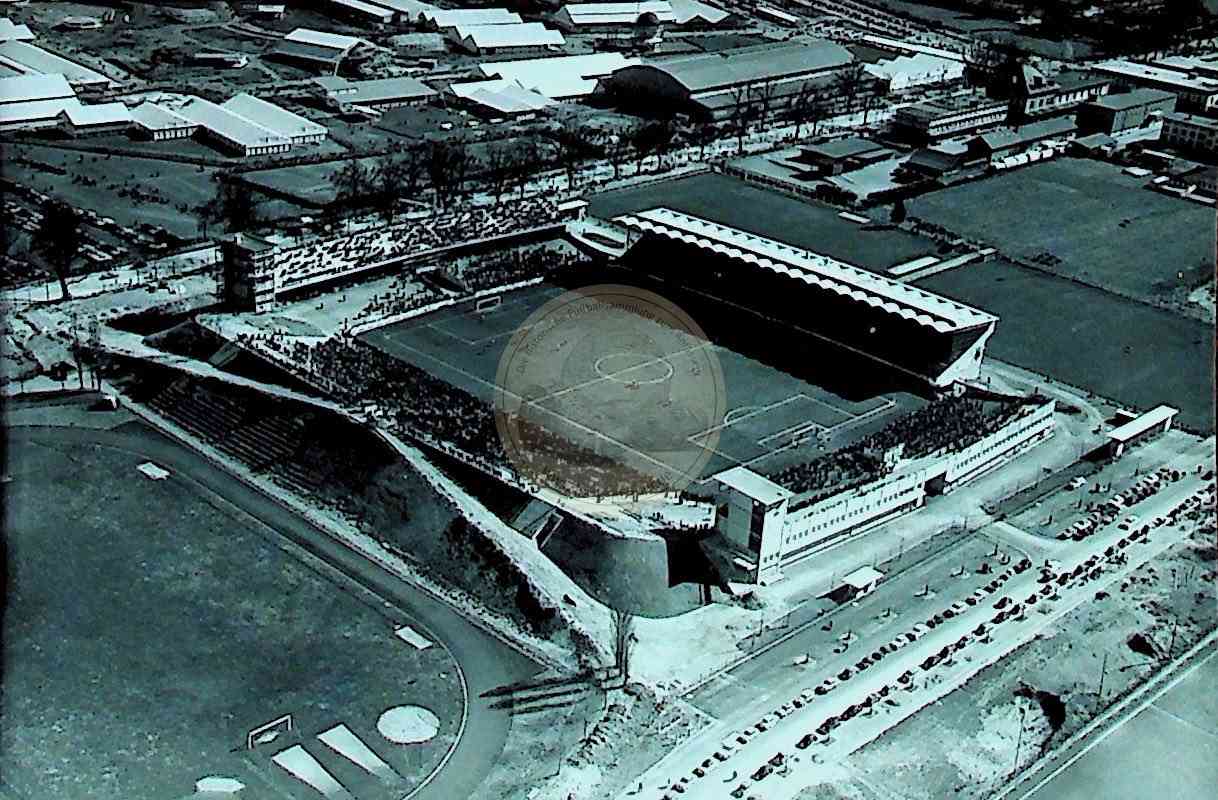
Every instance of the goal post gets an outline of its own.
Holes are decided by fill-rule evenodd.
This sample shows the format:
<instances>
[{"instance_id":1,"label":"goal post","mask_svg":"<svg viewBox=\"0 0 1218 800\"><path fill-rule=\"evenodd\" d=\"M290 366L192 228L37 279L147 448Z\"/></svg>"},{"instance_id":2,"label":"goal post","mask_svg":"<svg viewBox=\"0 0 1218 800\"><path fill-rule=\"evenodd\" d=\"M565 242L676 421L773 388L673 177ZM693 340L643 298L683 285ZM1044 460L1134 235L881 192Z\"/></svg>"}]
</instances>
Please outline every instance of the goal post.
<instances>
[{"instance_id":1,"label":"goal post","mask_svg":"<svg viewBox=\"0 0 1218 800\"><path fill-rule=\"evenodd\" d=\"M253 750L263 737L272 732L276 734L280 731L291 733L294 729L294 717L289 713L251 729L247 734L246 745L247 750Z\"/></svg>"},{"instance_id":2,"label":"goal post","mask_svg":"<svg viewBox=\"0 0 1218 800\"><path fill-rule=\"evenodd\" d=\"M499 307L502 302L502 295L496 295L480 298L475 301L475 306L474 310L476 314L482 315Z\"/></svg>"}]
</instances>

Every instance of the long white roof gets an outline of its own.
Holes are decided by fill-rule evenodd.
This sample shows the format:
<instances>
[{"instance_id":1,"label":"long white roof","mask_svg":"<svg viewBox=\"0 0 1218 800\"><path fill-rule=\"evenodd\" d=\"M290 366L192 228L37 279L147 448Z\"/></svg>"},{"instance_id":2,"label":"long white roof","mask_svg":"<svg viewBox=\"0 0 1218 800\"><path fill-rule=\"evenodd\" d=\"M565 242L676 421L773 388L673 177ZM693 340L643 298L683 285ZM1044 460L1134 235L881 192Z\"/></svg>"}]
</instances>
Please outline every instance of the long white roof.
<instances>
[{"instance_id":1,"label":"long white roof","mask_svg":"<svg viewBox=\"0 0 1218 800\"><path fill-rule=\"evenodd\" d=\"M39 100L33 100L0 104L0 125L5 125L53 120L62 112L74 106L81 105L75 97L60 98ZM0 88L0 94L4 89Z\"/></svg>"},{"instance_id":2,"label":"long white roof","mask_svg":"<svg viewBox=\"0 0 1218 800\"><path fill-rule=\"evenodd\" d=\"M289 144L290 139L207 100L197 97L193 97L175 111L175 112L222 138L237 145L248 147Z\"/></svg>"},{"instance_id":3,"label":"long white roof","mask_svg":"<svg viewBox=\"0 0 1218 800\"><path fill-rule=\"evenodd\" d=\"M467 26L459 25L455 28L457 35L463 40L467 40L479 48L523 47L557 45L561 45L566 41L559 31L546 28L542 23L530 22L528 23L480 25Z\"/></svg>"},{"instance_id":4,"label":"long white roof","mask_svg":"<svg viewBox=\"0 0 1218 800\"><path fill-rule=\"evenodd\" d=\"M328 133L325 126L247 93L241 93L234 96L220 106L226 110L239 115L282 136L290 137L299 136L309 136Z\"/></svg>"},{"instance_id":5,"label":"long white roof","mask_svg":"<svg viewBox=\"0 0 1218 800\"><path fill-rule=\"evenodd\" d=\"M297 28L283 36L286 40L345 52L364 42L361 38L304 28Z\"/></svg>"},{"instance_id":6,"label":"long white roof","mask_svg":"<svg viewBox=\"0 0 1218 800\"><path fill-rule=\"evenodd\" d=\"M146 101L131 109L132 119L139 125L149 130L169 130L197 126L195 122L180 115L170 109L150 101Z\"/></svg>"},{"instance_id":7,"label":"long white roof","mask_svg":"<svg viewBox=\"0 0 1218 800\"><path fill-rule=\"evenodd\" d=\"M133 119L132 114L122 102L111 102L107 103L69 106L64 110L69 120L74 126L101 125L124 123L131 123Z\"/></svg>"},{"instance_id":8,"label":"long white roof","mask_svg":"<svg viewBox=\"0 0 1218 800\"><path fill-rule=\"evenodd\" d=\"M632 25L644 14L654 14L659 22L674 22L675 17L672 5L668 0L648 0L644 2L574 3L565 5L562 9L574 25L600 25L619 24Z\"/></svg>"},{"instance_id":9,"label":"long white roof","mask_svg":"<svg viewBox=\"0 0 1218 800\"><path fill-rule=\"evenodd\" d=\"M11 40L0 43L0 62L22 67L31 72L47 74L61 74L73 85L112 85L116 82L95 70L46 50L36 45L23 41Z\"/></svg>"},{"instance_id":10,"label":"long white roof","mask_svg":"<svg viewBox=\"0 0 1218 800\"><path fill-rule=\"evenodd\" d=\"M26 41L34 39L34 35L28 26L24 24L15 24L7 17L0 17L0 41L17 40Z\"/></svg>"},{"instance_id":11,"label":"long white roof","mask_svg":"<svg viewBox=\"0 0 1218 800\"><path fill-rule=\"evenodd\" d=\"M771 239L665 208L654 209L620 216L615 221L628 227L685 242L755 265L888 312L941 332L956 331L996 322L995 316L952 300L812 252Z\"/></svg>"},{"instance_id":12,"label":"long white roof","mask_svg":"<svg viewBox=\"0 0 1218 800\"><path fill-rule=\"evenodd\" d=\"M75 98L75 92L64 76L60 74L30 74L4 78L0 78L0 105L22 102L64 98Z\"/></svg>"},{"instance_id":13,"label":"long white roof","mask_svg":"<svg viewBox=\"0 0 1218 800\"><path fill-rule=\"evenodd\" d=\"M449 90L457 96L497 112L507 114L537 111L550 105L554 102L540 93L525 88L513 81L499 78L451 85Z\"/></svg>"},{"instance_id":14,"label":"long white roof","mask_svg":"<svg viewBox=\"0 0 1218 800\"><path fill-rule=\"evenodd\" d=\"M488 78L504 78L553 99L562 99L590 95L596 87L598 78L606 76L619 69L641 63L638 58L628 58L617 52L481 63L478 68Z\"/></svg>"},{"instance_id":15,"label":"long white roof","mask_svg":"<svg viewBox=\"0 0 1218 800\"><path fill-rule=\"evenodd\" d=\"M520 24L523 20L517 13L505 8L487 8L441 9L425 10L419 15L422 19L430 22L441 28L464 26L487 25Z\"/></svg>"},{"instance_id":16,"label":"long white roof","mask_svg":"<svg viewBox=\"0 0 1218 800\"><path fill-rule=\"evenodd\" d=\"M368 2L364 2L364 0L329 0L333 3L369 17L380 19L387 22L393 17L394 11L381 5Z\"/></svg>"}]
</instances>

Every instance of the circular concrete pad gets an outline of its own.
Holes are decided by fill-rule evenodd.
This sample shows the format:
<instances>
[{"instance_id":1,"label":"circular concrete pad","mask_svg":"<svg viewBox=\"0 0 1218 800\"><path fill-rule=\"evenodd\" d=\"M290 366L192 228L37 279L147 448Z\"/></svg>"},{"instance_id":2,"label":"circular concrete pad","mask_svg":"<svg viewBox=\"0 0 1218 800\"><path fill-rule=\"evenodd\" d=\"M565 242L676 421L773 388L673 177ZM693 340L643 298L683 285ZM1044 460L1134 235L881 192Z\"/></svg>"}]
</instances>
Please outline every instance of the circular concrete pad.
<instances>
[{"instance_id":1,"label":"circular concrete pad","mask_svg":"<svg viewBox=\"0 0 1218 800\"><path fill-rule=\"evenodd\" d=\"M389 741L396 744L411 744L429 741L437 735L439 722L438 718L429 710L420 706L409 705L393 707L383 712L377 722L378 731Z\"/></svg>"}]
</instances>

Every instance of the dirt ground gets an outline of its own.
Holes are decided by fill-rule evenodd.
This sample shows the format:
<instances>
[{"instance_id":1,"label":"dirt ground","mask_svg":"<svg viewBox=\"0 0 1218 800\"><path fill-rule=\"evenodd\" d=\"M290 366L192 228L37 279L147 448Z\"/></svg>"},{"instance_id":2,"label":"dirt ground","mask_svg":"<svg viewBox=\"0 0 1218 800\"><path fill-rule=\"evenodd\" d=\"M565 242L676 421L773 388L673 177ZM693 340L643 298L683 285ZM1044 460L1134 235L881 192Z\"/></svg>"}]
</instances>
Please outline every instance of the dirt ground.
<instances>
[{"instance_id":1,"label":"dirt ground","mask_svg":"<svg viewBox=\"0 0 1218 800\"><path fill-rule=\"evenodd\" d=\"M1017 764L1027 767L1041 751L1064 740L1086 723L1101 706L1113 702L1144 680L1168 649L1177 655L1213 627L1216 610L1214 572L1217 553L1212 528L1197 530L1189 539L1137 571L1111 595L1105 595L1068 615L1035 640L983 672L961 688L851 756L848 762L866 782L883 788L885 794L919 800L940 800L945 797L987 797L1006 780ZM1138 633L1150 643L1151 657L1134 651L1128 641ZM1103 674L1103 698L1098 695Z\"/></svg>"}]
</instances>

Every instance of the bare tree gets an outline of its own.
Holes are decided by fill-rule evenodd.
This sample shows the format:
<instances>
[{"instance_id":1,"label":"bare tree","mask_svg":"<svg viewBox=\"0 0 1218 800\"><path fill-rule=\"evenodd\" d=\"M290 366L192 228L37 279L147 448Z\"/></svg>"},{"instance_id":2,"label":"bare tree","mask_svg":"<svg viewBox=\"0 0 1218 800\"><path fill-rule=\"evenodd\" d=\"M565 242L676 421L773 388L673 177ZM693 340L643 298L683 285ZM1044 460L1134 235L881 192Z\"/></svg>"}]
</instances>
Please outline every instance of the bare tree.
<instances>
[{"instance_id":1,"label":"bare tree","mask_svg":"<svg viewBox=\"0 0 1218 800\"><path fill-rule=\"evenodd\" d=\"M485 174L487 182L495 197L496 203L500 202L503 195L511 178L511 172L514 167L513 153L509 144L502 142L491 142L487 149L485 163L486 167Z\"/></svg>"},{"instance_id":2,"label":"bare tree","mask_svg":"<svg viewBox=\"0 0 1218 800\"><path fill-rule=\"evenodd\" d=\"M862 64L852 64L839 73L834 80L835 87L839 95L845 99L847 113L853 110L856 99L863 86L864 78L864 68Z\"/></svg>"},{"instance_id":3,"label":"bare tree","mask_svg":"<svg viewBox=\"0 0 1218 800\"><path fill-rule=\"evenodd\" d=\"M31 249L39 253L52 268L60 284L62 299L69 299L71 295L67 282L71 267L83 242L80 217L77 211L66 203L53 199L47 199L41 207L42 217L31 239Z\"/></svg>"},{"instance_id":4,"label":"bare tree","mask_svg":"<svg viewBox=\"0 0 1218 800\"><path fill-rule=\"evenodd\" d=\"M629 663L634 641L634 615L627 611L614 608L612 612L612 626L614 637L614 651L615 665L620 671L624 683L629 681Z\"/></svg>"},{"instance_id":5,"label":"bare tree","mask_svg":"<svg viewBox=\"0 0 1218 800\"><path fill-rule=\"evenodd\" d=\"M751 83L746 83L732 88L730 93L733 103L731 118L733 130L735 131L737 142L737 152L743 153L743 140L749 125L755 113Z\"/></svg>"},{"instance_id":6,"label":"bare tree","mask_svg":"<svg viewBox=\"0 0 1218 800\"><path fill-rule=\"evenodd\" d=\"M374 172L375 190L374 195L377 207L387 222L392 222L396 212L403 181L404 168L403 159L395 153L387 153L378 159Z\"/></svg>"},{"instance_id":7,"label":"bare tree","mask_svg":"<svg viewBox=\"0 0 1218 800\"><path fill-rule=\"evenodd\" d=\"M771 107L775 94L775 82L772 80L765 80L756 84L754 92L756 107L756 117L760 126L765 126L768 120Z\"/></svg>"},{"instance_id":8,"label":"bare tree","mask_svg":"<svg viewBox=\"0 0 1218 800\"><path fill-rule=\"evenodd\" d=\"M229 230L239 232L247 230L257 225L258 215L251 191L241 185L236 175L230 172L219 172L215 177L217 184L216 192L212 199L197 209L205 232L208 222L218 222L226 225Z\"/></svg>"}]
</instances>

